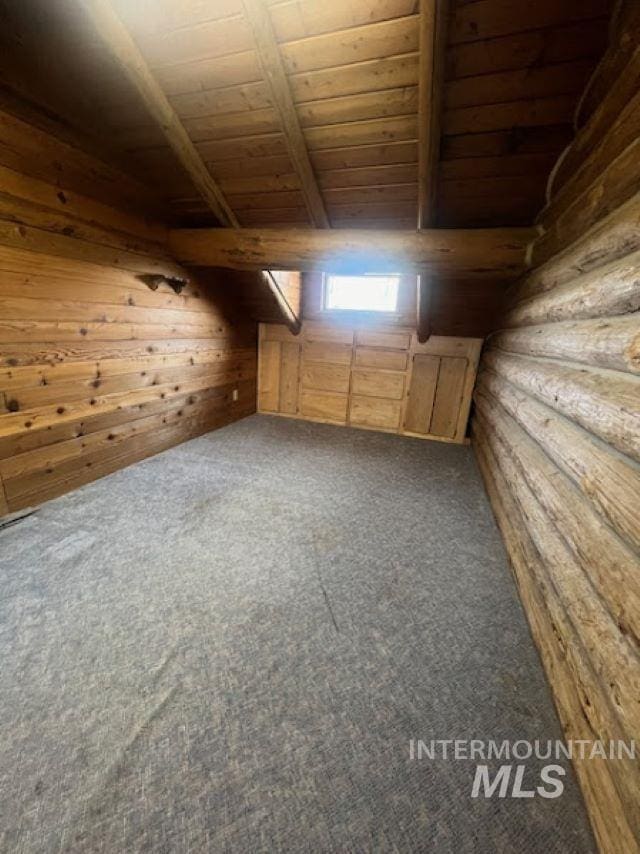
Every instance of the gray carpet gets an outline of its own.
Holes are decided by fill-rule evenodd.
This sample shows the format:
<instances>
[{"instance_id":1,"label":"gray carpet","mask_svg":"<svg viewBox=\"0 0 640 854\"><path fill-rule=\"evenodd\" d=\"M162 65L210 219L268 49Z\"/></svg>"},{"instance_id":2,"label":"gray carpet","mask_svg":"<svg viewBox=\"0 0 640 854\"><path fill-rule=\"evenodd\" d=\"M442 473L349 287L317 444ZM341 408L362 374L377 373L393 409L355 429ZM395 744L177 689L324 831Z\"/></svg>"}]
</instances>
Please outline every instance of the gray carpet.
<instances>
[{"instance_id":1,"label":"gray carpet","mask_svg":"<svg viewBox=\"0 0 640 854\"><path fill-rule=\"evenodd\" d=\"M560 799L470 799L475 762L410 760L409 739L559 739L561 733L470 448L255 415L126 469L43 506L35 515L0 532L0 847L7 852L488 852L589 852L594 850L580 795L570 770Z\"/></svg>"}]
</instances>

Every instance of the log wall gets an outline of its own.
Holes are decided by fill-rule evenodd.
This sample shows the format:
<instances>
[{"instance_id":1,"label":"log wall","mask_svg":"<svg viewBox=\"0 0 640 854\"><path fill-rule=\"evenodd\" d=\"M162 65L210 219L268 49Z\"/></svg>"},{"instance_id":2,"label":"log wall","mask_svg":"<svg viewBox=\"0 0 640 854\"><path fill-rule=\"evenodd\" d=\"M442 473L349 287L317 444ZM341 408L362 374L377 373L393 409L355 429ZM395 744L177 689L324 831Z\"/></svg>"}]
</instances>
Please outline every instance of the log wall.
<instances>
[{"instance_id":1,"label":"log wall","mask_svg":"<svg viewBox=\"0 0 640 854\"><path fill-rule=\"evenodd\" d=\"M153 200L132 181L62 139L11 114L0 113L0 387L0 515L46 500L182 441L255 411L257 324L242 319L227 295L228 283L220 272L186 272L169 258L164 248L165 229L147 215ZM153 291L137 277L146 272L190 277L190 284L178 295L165 282Z\"/></svg>"},{"instance_id":2,"label":"log wall","mask_svg":"<svg viewBox=\"0 0 640 854\"><path fill-rule=\"evenodd\" d=\"M640 733L640 314L640 160L637 153L639 120L637 3L622 4L612 27L612 46L590 83L578 112L576 137L551 176L547 206L539 218L540 234L532 248L533 271L511 291L501 330L488 339L475 394L473 444L512 563L531 628L543 659L567 739L638 740ZM586 760L575 764L599 846L603 852L637 852L640 835L640 772L637 762Z\"/></svg>"}]
</instances>

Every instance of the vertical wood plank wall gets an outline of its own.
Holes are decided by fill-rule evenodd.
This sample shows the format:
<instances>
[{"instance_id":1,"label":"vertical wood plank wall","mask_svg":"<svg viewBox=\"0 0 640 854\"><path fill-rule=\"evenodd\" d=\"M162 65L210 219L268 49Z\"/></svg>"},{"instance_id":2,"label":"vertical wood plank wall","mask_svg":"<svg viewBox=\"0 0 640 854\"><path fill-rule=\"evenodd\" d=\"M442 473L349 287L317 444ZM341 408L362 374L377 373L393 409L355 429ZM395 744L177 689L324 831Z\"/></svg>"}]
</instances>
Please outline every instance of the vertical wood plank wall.
<instances>
[{"instance_id":1,"label":"vertical wood plank wall","mask_svg":"<svg viewBox=\"0 0 640 854\"><path fill-rule=\"evenodd\" d=\"M560 161L550 184L550 201L540 217L542 234L532 247L533 271L510 293L510 308L483 356L475 398L474 447L509 554L533 633L540 650L568 739L640 740L640 311L640 164L638 133L640 126L638 3L623 4L612 29L613 42L578 109L576 139ZM640 835L640 773L637 761L586 760L575 763L600 849L617 854L637 852Z\"/></svg>"},{"instance_id":2,"label":"vertical wood plank wall","mask_svg":"<svg viewBox=\"0 0 640 854\"><path fill-rule=\"evenodd\" d=\"M164 229L143 213L151 202L135 183L65 142L11 114L0 113L0 321L0 514L38 503L206 431L255 411L257 326L240 318L225 296L225 279L202 272L178 296L164 282L153 292L137 278L138 273L161 272L185 275L166 255L163 248Z\"/></svg>"},{"instance_id":3,"label":"vertical wood plank wall","mask_svg":"<svg viewBox=\"0 0 640 854\"><path fill-rule=\"evenodd\" d=\"M261 412L458 443L464 443L473 387L482 343L481 339L433 336L420 345L412 328L393 325L356 327L305 321L300 334L294 337L283 325L260 324L258 408Z\"/></svg>"}]
</instances>

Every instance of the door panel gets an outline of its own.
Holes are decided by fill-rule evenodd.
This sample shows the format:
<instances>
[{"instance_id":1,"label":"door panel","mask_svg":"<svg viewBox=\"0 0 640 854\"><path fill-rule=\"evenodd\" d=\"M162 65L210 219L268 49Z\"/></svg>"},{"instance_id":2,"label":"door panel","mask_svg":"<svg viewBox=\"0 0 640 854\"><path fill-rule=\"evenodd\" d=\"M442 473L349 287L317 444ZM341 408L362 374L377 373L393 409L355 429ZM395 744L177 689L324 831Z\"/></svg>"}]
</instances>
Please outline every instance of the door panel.
<instances>
[{"instance_id":1,"label":"door panel","mask_svg":"<svg viewBox=\"0 0 640 854\"><path fill-rule=\"evenodd\" d=\"M298 407L299 366L300 358L300 349L299 344L284 342L281 345L280 370L279 412L289 414L296 414Z\"/></svg>"},{"instance_id":2,"label":"door panel","mask_svg":"<svg viewBox=\"0 0 640 854\"><path fill-rule=\"evenodd\" d=\"M350 371L348 365L338 365L315 363L308 364L304 361L301 376L301 383L303 388L324 391L329 391L338 392L346 394L349 388L349 377Z\"/></svg>"},{"instance_id":3,"label":"door panel","mask_svg":"<svg viewBox=\"0 0 640 854\"><path fill-rule=\"evenodd\" d=\"M351 389L353 394L396 399L401 399L404 391L404 374L373 370L363 370L357 369L352 371L352 380Z\"/></svg>"},{"instance_id":4,"label":"door panel","mask_svg":"<svg viewBox=\"0 0 640 854\"><path fill-rule=\"evenodd\" d=\"M358 330L356 333L356 344L360 346L379 347L390 349L408 349L410 341L410 337L407 333L401 332L383 332L364 330Z\"/></svg>"},{"instance_id":5,"label":"door panel","mask_svg":"<svg viewBox=\"0 0 640 854\"><path fill-rule=\"evenodd\" d=\"M312 361L351 365L352 349L350 345L319 342L305 342L304 347L304 357L306 363Z\"/></svg>"},{"instance_id":6,"label":"door panel","mask_svg":"<svg viewBox=\"0 0 640 854\"><path fill-rule=\"evenodd\" d=\"M455 434L462 398L467 362L465 358L449 357L443 357L441 360L431 422L430 434L452 438Z\"/></svg>"},{"instance_id":7,"label":"door panel","mask_svg":"<svg viewBox=\"0 0 640 854\"><path fill-rule=\"evenodd\" d=\"M436 356L417 354L413 356L413 362L409 389L404 421L404 431L422 434L429 434L430 428L440 363L440 358Z\"/></svg>"},{"instance_id":8,"label":"door panel","mask_svg":"<svg viewBox=\"0 0 640 854\"><path fill-rule=\"evenodd\" d=\"M390 400L379 398L352 395L351 400L349 420L351 424L391 430L396 430L400 422L401 404L400 400Z\"/></svg>"},{"instance_id":9,"label":"door panel","mask_svg":"<svg viewBox=\"0 0 640 854\"><path fill-rule=\"evenodd\" d=\"M347 395L342 395L303 390L301 394L300 412L303 416L340 423L346 423L347 404L348 400Z\"/></svg>"},{"instance_id":10,"label":"door panel","mask_svg":"<svg viewBox=\"0 0 640 854\"><path fill-rule=\"evenodd\" d=\"M260 346L259 373L259 388L258 401L260 410L278 412L280 403L280 367L281 343L277 341L263 341Z\"/></svg>"},{"instance_id":11,"label":"door panel","mask_svg":"<svg viewBox=\"0 0 640 854\"><path fill-rule=\"evenodd\" d=\"M365 367L405 371L407 366L407 353L396 350L384 350L361 347L357 347L355 354L355 365L358 367Z\"/></svg>"}]
</instances>

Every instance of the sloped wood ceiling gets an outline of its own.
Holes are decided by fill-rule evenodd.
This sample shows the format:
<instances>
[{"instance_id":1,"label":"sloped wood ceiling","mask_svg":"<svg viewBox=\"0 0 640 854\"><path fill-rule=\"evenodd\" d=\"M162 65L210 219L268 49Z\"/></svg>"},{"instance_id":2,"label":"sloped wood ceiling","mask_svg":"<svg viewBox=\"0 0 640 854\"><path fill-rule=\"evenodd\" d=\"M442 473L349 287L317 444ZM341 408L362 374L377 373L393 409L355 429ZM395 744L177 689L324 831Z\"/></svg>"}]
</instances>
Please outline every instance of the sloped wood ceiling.
<instances>
[{"instance_id":1,"label":"sloped wood ceiling","mask_svg":"<svg viewBox=\"0 0 640 854\"><path fill-rule=\"evenodd\" d=\"M571 134L571 116L578 96L605 44L609 0L541 0L531 5L504 0L452 3L446 61L442 149L436 224L454 226L530 223L543 204L546 175ZM295 0L267 0L300 121L332 226L414 227L416 220L417 170L418 17L416 0ZM309 218L256 55L251 30L243 15L241 0L214 3L168 1L148 7L117 0L117 7L243 225L309 224ZM163 170L170 155L154 147L144 125L138 122L122 133L132 150L145 150ZM205 213L201 203L191 192L177 198L176 207L189 215Z\"/></svg>"},{"instance_id":2,"label":"sloped wood ceiling","mask_svg":"<svg viewBox=\"0 0 640 854\"><path fill-rule=\"evenodd\" d=\"M571 136L571 120L577 99L604 47L612 0L538 0L533 4L502 0L451 0L435 225L457 227L530 224L543 204L547 172ZM417 205L418 2L413 0L266 0L299 120L331 226L415 228ZM243 226L306 225L312 224L260 64L242 0L112 0L114 5ZM59 49L56 58L67 74L66 92L48 100L75 122L87 124L129 163L138 176L167 196L176 219L187 225L211 224L211 215L155 126L111 63L95 33L75 20L71 49ZM48 5L39 0L44 17L59 16L57 31L67 32L65 18L82 16L79 3L67 0ZM33 30L36 15L21 24Z\"/></svg>"}]
</instances>

